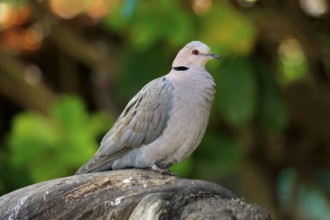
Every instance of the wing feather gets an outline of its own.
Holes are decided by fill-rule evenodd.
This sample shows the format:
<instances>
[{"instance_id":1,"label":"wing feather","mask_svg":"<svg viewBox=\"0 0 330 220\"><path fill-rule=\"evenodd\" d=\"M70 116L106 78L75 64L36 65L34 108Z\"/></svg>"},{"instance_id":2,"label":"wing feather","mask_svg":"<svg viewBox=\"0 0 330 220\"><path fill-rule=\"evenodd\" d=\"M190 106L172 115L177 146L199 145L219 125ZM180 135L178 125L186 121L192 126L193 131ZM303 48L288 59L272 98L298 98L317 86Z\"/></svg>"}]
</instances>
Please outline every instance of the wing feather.
<instances>
[{"instance_id":1,"label":"wing feather","mask_svg":"<svg viewBox=\"0 0 330 220\"><path fill-rule=\"evenodd\" d=\"M99 149L92 159L80 168L76 173L86 173L111 169L111 163L124 155L133 149L149 144L159 137L166 126L169 116L169 112L172 107L172 93L173 87L166 77L162 77L154 80L147 84L138 94L134 96L125 108L114 125L104 137L102 141Z\"/></svg>"}]
</instances>

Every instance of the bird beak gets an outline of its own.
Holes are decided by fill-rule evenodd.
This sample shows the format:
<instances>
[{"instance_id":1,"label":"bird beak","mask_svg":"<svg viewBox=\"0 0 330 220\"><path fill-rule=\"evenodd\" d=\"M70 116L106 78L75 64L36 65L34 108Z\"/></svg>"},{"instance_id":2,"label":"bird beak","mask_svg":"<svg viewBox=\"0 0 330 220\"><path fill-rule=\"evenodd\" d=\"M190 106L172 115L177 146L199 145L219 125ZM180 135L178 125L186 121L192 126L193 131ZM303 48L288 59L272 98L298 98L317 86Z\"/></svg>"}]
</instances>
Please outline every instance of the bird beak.
<instances>
[{"instance_id":1,"label":"bird beak","mask_svg":"<svg viewBox=\"0 0 330 220\"><path fill-rule=\"evenodd\" d=\"M219 59L223 58L219 55L215 54L212 53L208 55L212 58Z\"/></svg>"}]
</instances>

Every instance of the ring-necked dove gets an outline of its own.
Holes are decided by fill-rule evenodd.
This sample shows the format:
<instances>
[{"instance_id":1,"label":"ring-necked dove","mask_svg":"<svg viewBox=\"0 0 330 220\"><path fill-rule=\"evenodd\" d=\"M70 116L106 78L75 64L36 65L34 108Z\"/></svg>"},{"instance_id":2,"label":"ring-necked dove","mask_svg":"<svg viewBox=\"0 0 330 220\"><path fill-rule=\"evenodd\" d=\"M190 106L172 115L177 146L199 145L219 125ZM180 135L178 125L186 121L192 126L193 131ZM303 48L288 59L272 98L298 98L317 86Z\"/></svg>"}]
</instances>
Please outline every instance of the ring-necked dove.
<instances>
[{"instance_id":1,"label":"ring-necked dove","mask_svg":"<svg viewBox=\"0 0 330 220\"><path fill-rule=\"evenodd\" d=\"M129 168L140 168L145 169L150 168L160 172L165 171L168 167L185 159L197 148L205 132L208 123L210 110L213 100L215 92L215 84L212 77L205 68L207 61L214 58L220 58L220 56L213 54L208 46L199 41L192 41L180 50L173 62L171 71L167 75L154 79L142 88L130 101L123 111L114 125L104 137L98 150L92 159L82 166L76 173L77 174Z\"/></svg>"}]
</instances>

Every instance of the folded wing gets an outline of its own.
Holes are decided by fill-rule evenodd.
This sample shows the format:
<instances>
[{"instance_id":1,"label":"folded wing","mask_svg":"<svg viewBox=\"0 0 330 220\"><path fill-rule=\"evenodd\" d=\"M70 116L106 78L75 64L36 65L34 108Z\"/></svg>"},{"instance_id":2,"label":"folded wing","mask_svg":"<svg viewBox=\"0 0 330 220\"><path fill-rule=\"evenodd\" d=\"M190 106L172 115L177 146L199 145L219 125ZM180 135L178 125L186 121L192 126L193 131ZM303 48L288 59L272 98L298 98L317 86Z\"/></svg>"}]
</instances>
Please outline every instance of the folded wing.
<instances>
[{"instance_id":1,"label":"folded wing","mask_svg":"<svg viewBox=\"0 0 330 220\"><path fill-rule=\"evenodd\" d=\"M151 143L161 135L167 124L169 113L172 107L172 92L173 88L171 84L165 77L161 77L154 80L147 84L139 93L134 96L125 108L114 125L104 137L101 143L101 145L94 157L79 169L76 174L102 171L111 169L111 163L126 154L131 150Z\"/></svg>"}]
</instances>

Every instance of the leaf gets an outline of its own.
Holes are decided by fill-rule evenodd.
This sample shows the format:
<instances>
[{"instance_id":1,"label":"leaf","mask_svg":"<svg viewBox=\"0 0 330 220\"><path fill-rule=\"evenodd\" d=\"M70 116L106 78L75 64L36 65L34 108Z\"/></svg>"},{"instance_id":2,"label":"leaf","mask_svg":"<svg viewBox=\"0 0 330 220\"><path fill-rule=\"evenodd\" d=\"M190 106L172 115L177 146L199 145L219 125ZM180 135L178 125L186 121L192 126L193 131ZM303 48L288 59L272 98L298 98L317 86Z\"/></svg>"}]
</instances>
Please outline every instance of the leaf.
<instances>
[{"instance_id":1,"label":"leaf","mask_svg":"<svg viewBox=\"0 0 330 220\"><path fill-rule=\"evenodd\" d=\"M96 140L99 135L105 133L109 128L112 123L104 113L97 113L90 115L86 110L82 101L77 96L64 96L56 103L50 111L51 112L49 117L32 112L22 113L15 117L10 135L9 141L11 153L10 158L11 163L18 169L28 172L33 181L36 182L67 175L71 175L75 169L76 169L89 159L96 151L98 144Z\"/></svg>"},{"instance_id":2,"label":"leaf","mask_svg":"<svg viewBox=\"0 0 330 220\"><path fill-rule=\"evenodd\" d=\"M234 59L228 59L224 60L223 65L220 66L219 73L214 75L215 80L217 84L217 91L215 101L215 105L222 119L231 126L235 128L242 128L248 124L253 118L256 110L257 92L255 74L250 64L244 57L239 57Z\"/></svg>"},{"instance_id":3,"label":"leaf","mask_svg":"<svg viewBox=\"0 0 330 220\"><path fill-rule=\"evenodd\" d=\"M244 148L238 141L226 136L225 135L209 131L205 135L200 145L194 153L194 155L199 155L194 158L196 162L196 170L199 177L211 179L215 176L220 177L231 175L239 169L241 161L245 154Z\"/></svg>"},{"instance_id":4,"label":"leaf","mask_svg":"<svg viewBox=\"0 0 330 220\"><path fill-rule=\"evenodd\" d=\"M286 127L288 123L288 116L285 107L284 101L281 95L278 87L273 76L272 71L260 62L259 62L259 70L258 75L260 83L260 93L259 91L260 100L258 108L258 112L257 117L259 124L263 127L268 131L277 133L283 131Z\"/></svg>"},{"instance_id":5,"label":"leaf","mask_svg":"<svg viewBox=\"0 0 330 220\"><path fill-rule=\"evenodd\" d=\"M200 16L200 29L198 39L202 40L203 42L207 42L210 47L214 50L222 51L222 54L224 57L230 54L246 55L250 53L253 48L256 35L256 29L252 22L243 14L228 4L224 3L214 2L212 8L206 13Z\"/></svg>"},{"instance_id":6,"label":"leaf","mask_svg":"<svg viewBox=\"0 0 330 220\"><path fill-rule=\"evenodd\" d=\"M74 131L87 122L87 114L85 108L85 107L82 102L78 97L72 96L65 96L56 103L53 107L51 111L52 116L60 122L65 127L68 132Z\"/></svg>"},{"instance_id":7,"label":"leaf","mask_svg":"<svg viewBox=\"0 0 330 220\"><path fill-rule=\"evenodd\" d=\"M137 4L137 0L125 0L123 6L121 10L121 15L125 18L130 18L132 16Z\"/></svg>"},{"instance_id":8,"label":"leaf","mask_svg":"<svg viewBox=\"0 0 330 220\"><path fill-rule=\"evenodd\" d=\"M123 67L119 75L118 90L121 100L127 100L123 103L126 104L129 99L130 99L146 84L153 79L161 76L165 74L169 71L170 60L166 60L164 49L162 46L158 46L145 51L139 51L130 49L126 51L124 55L125 59L121 59L123 63L120 65Z\"/></svg>"},{"instance_id":9,"label":"leaf","mask_svg":"<svg viewBox=\"0 0 330 220\"><path fill-rule=\"evenodd\" d=\"M161 0L155 1L139 1L139 2L134 9L134 13L127 13L131 16L123 16L123 12L130 11L134 1L132 0L126 0L126 1L121 10L117 9L115 12L108 16L105 22L105 27L110 31L114 31L118 32L120 31L135 49L143 51L155 46L159 42L164 40L175 46L181 46L191 39L195 32L195 27L193 23L192 17L185 8L181 6L181 4L176 1ZM130 6L127 6L128 2Z\"/></svg>"},{"instance_id":10,"label":"leaf","mask_svg":"<svg viewBox=\"0 0 330 220\"><path fill-rule=\"evenodd\" d=\"M144 1L139 3L136 16L132 23L131 30L130 28L131 34L129 35L131 43L138 49L147 49L155 45L155 43L163 39L168 40L171 44L175 45L180 46L190 40L192 34L194 30L192 22L191 17L187 12L185 8L181 7L177 1L159 0L158 1L146 2Z\"/></svg>"},{"instance_id":11,"label":"leaf","mask_svg":"<svg viewBox=\"0 0 330 220\"><path fill-rule=\"evenodd\" d=\"M12 127L13 127L9 140L12 153L11 158L14 166L19 167L23 167L31 162L35 158L42 155L43 151L48 148L49 149L55 148L56 142L58 141L56 131L47 121L47 119L35 113L27 112L28 113L23 113L15 117Z\"/></svg>"},{"instance_id":12,"label":"leaf","mask_svg":"<svg viewBox=\"0 0 330 220\"><path fill-rule=\"evenodd\" d=\"M182 177L189 177L189 175L191 175L193 170L193 166L194 162L193 157L190 156L185 160L182 162L178 164L173 165L170 169L173 173L178 174Z\"/></svg>"}]
</instances>

